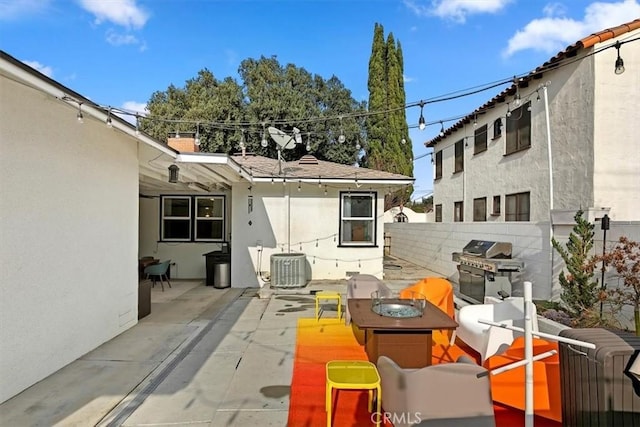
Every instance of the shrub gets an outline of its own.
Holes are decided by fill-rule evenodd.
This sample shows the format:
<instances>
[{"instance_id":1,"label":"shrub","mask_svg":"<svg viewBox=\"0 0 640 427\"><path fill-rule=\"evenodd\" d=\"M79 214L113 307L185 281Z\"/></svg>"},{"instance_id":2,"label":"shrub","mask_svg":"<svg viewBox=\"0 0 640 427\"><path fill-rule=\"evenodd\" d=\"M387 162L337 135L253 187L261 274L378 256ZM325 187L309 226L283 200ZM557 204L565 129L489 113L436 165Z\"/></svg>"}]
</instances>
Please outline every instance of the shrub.
<instances>
[{"instance_id":1,"label":"shrub","mask_svg":"<svg viewBox=\"0 0 640 427\"><path fill-rule=\"evenodd\" d=\"M574 216L575 224L565 247L553 238L552 244L564 261L567 275L563 269L559 276L559 282L562 289L560 297L566 309L572 318L577 319L583 318L585 314L593 312L593 308L601 299L598 283L594 278L594 272L596 257L590 254L593 247L594 225L583 218L583 211L579 210Z\"/></svg>"}]
</instances>

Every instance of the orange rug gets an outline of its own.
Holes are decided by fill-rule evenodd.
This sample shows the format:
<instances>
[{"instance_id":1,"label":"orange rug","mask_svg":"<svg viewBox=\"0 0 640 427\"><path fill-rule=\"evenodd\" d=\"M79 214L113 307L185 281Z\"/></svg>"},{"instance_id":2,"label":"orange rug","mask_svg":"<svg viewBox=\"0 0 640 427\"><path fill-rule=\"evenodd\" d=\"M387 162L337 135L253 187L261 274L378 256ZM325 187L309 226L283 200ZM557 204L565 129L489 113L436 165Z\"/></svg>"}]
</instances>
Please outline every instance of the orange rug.
<instances>
[{"instance_id":1,"label":"orange rug","mask_svg":"<svg viewBox=\"0 0 640 427\"><path fill-rule=\"evenodd\" d=\"M313 318L302 318L298 320L296 344L287 427L305 427L326 426L325 395L325 365L329 360L368 360L363 346L359 344L351 327L335 319L322 319L318 321ZM367 409L367 391L349 390L341 390L334 394L332 425L337 427L373 425L370 414ZM447 337L435 331L433 338L432 364L455 362L460 355L466 355L478 359L478 355L458 341L455 346L449 346ZM524 426L524 412L502 405L494 404L497 427ZM535 427L561 427L561 423L535 416Z\"/></svg>"}]
</instances>

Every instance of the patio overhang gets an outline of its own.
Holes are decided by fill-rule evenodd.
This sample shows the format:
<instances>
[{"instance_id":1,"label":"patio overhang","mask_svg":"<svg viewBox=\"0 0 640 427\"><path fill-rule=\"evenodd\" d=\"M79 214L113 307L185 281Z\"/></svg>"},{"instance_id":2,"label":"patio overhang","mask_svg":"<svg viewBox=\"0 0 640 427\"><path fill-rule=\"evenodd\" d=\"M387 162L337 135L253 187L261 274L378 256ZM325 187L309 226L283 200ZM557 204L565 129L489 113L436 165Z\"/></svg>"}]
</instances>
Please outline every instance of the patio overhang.
<instances>
[{"instance_id":1,"label":"patio overhang","mask_svg":"<svg viewBox=\"0 0 640 427\"><path fill-rule=\"evenodd\" d=\"M173 154L158 151L152 147L140 145L139 154L139 173L140 193L152 194L182 191L200 192L205 193L230 190L233 184L244 180L251 181L250 175L235 162L225 154L215 153L177 153ZM170 165L176 165L178 169L177 182L169 182L169 169Z\"/></svg>"}]
</instances>

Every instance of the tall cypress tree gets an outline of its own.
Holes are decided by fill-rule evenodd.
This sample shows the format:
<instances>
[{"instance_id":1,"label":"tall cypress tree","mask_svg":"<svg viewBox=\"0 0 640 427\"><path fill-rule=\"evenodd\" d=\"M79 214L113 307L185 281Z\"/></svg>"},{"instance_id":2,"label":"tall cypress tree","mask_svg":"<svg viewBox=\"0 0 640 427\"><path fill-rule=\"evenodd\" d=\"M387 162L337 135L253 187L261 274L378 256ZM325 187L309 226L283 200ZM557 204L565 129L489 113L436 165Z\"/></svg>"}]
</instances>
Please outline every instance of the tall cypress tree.
<instances>
[{"instance_id":1,"label":"tall cypress tree","mask_svg":"<svg viewBox=\"0 0 640 427\"><path fill-rule=\"evenodd\" d=\"M385 109L387 101L386 86L386 47L384 39L384 30L381 24L376 23L374 27L374 32L371 56L369 62L368 86L369 94L369 101L368 103L370 111L381 111ZM367 142L367 152L365 165L371 168L381 170L384 166L383 146L386 127L384 116L378 115L374 115L367 118L366 122Z\"/></svg>"},{"instance_id":2,"label":"tall cypress tree","mask_svg":"<svg viewBox=\"0 0 640 427\"><path fill-rule=\"evenodd\" d=\"M368 167L380 170L412 176L413 172L412 160L413 156L411 140L409 139L405 108L406 102L406 96L404 88L403 57L400 42L396 43L393 34L389 33L385 42L382 24L375 23L371 57L369 63L368 87L369 91L369 110L372 114L367 118L366 125L368 144L367 156L364 164ZM385 208L407 202L410 198L411 192L402 190L387 196L385 202Z\"/></svg>"}]
</instances>

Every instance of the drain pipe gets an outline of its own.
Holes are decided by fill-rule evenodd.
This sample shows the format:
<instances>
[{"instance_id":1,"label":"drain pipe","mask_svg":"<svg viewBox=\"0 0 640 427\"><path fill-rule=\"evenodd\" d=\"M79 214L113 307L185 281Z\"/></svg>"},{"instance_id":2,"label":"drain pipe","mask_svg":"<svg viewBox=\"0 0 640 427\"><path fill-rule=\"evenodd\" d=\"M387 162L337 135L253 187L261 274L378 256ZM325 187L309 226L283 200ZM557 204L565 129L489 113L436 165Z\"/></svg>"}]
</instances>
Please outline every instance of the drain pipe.
<instances>
[{"instance_id":1,"label":"drain pipe","mask_svg":"<svg viewBox=\"0 0 640 427\"><path fill-rule=\"evenodd\" d=\"M550 82L546 82L542 87L544 103L546 127L549 174L549 219L550 223L549 226L550 264L550 289L553 289L553 273L554 251L552 242L553 238L553 223L552 212L554 208L554 195L553 172L552 144L551 137L551 132L548 97L547 87Z\"/></svg>"}]
</instances>

